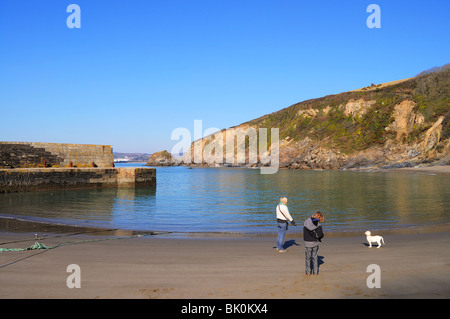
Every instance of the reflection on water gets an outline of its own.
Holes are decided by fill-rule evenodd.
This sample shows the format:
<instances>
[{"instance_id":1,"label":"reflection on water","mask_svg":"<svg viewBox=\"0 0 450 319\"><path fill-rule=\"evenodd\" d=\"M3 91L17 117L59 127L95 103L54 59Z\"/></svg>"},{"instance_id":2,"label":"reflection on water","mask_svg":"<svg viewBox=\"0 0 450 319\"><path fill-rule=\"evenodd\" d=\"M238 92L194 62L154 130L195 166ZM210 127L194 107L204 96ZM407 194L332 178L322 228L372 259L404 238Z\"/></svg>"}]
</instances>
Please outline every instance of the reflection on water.
<instances>
[{"instance_id":1,"label":"reflection on water","mask_svg":"<svg viewBox=\"0 0 450 319\"><path fill-rule=\"evenodd\" d=\"M237 169L168 167L157 169L157 187L81 190L7 194L0 194L0 215L24 217L30 219L80 225L139 230L193 232L274 232L275 208L281 195L287 197L290 211L299 225L316 210L325 212L325 226L327 231L344 231L399 228L421 225L450 223L450 180L449 176L399 173L369 173L338 171L301 171L281 170L275 175L262 175L259 170ZM302 231L301 227L295 227L292 231Z\"/></svg>"}]
</instances>

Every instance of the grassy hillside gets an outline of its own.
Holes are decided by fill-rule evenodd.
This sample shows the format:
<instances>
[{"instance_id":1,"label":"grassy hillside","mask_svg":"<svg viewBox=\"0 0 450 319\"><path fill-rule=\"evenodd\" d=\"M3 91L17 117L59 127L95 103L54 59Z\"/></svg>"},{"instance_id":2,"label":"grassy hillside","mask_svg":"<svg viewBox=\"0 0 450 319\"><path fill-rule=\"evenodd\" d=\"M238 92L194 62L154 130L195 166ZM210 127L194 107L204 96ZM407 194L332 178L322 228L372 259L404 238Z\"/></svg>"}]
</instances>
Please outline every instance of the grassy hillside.
<instances>
[{"instance_id":1,"label":"grassy hillside","mask_svg":"<svg viewBox=\"0 0 450 319\"><path fill-rule=\"evenodd\" d=\"M245 123L257 127L278 127L280 131L280 139L298 141L306 137L319 141L323 146L349 154L367 149L373 146L384 145L389 139L394 140L397 135L394 131L387 129L395 120L395 106L404 101L414 101L414 108L410 111L424 118L413 126L402 138L401 143L410 143L415 141L437 121L439 117L444 116L442 138L447 139L450 135L450 63L442 67L423 72L414 78L401 81L394 81L392 85L373 85L367 88L300 102L279 111ZM348 112L348 103L358 105L364 105L364 109L360 112Z\"/></svg>"}]
</instances>

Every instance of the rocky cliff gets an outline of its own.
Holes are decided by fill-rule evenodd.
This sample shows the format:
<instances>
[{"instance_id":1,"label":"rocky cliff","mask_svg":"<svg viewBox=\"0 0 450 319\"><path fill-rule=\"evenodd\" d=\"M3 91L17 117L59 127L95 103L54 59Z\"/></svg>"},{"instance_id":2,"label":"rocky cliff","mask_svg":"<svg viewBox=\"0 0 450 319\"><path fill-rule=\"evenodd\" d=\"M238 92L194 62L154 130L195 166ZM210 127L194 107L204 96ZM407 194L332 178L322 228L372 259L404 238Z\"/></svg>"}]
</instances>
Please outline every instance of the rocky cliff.
<instances>
[{"instance_id":1,"label":"rocky cliff","mask_svg":"<svg viewBox=\"0 0 450 319\"><path fill-rule=\"evenodd\" d=\"M231 128L235 131L241 129L247 130L250 128L257 132L263 129L279 128L279 167L294 169L348 169L364 167L402 167L423 164L450 164L450 63L442 67L426 71L413 78L377 85L373 84L365 88L301 102L276 112ZM195 163L208 166L229 165L225 158L227 143L234 142L235 138L227 140L223 130L193 143L190 151L182 158L185 164ZM217 147L223 148L219 159L215 161L195 160L194 146L197 145L197 152L202 152L213 142L218 143L212 154L217 153ZM249 162L250 154L247 149L245 156L247 166L255 162ZM247 135L244 143L247 147L251 144ZM259 157L253 166L262 165ZM269 142L267 143L269 153L273 151ZM236 146L232 147L236 154ZM259 144L260 148L265 145Z\"/></svg>"}]
</instances>

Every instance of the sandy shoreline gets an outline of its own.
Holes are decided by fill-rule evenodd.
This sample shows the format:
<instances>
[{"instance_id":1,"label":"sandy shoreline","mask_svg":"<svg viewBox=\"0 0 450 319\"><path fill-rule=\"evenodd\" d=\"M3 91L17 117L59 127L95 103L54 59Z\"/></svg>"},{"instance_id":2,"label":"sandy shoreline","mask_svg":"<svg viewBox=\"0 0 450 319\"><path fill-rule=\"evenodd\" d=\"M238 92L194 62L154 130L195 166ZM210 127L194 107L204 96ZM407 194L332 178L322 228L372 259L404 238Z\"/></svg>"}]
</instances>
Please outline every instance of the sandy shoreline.
<instances>
[{"instance_id":1,"label":"sandy shoreline","mask_svg":"<svg viewBox=\"0 0 450 319\"><path fill-rule=\"evenodd\" d=\"M415 173L419 174L438 175L450 175L450 165L432 165L428 166L417 166L413 167L391 168L368 167L364 167L352 169L349 169L353 171L368 172L378 172L393 173L391 172L398 173Z\"/></svg>"},{"instance_id":2,"label":"sandy shoreline","mask_svg":"<svg viewBox=\"0 0 450 319\"><path fill-rule=\"evenodd\" d=\"M286 239L287 253L277 253L275 249L275 239L269 236L255 237L202 237L178 238L167 235L152 235L139 237L135 234L120 236L98 236L69 233L50 234L40 242L49 247L62 244L56 248L44 250L9 252L0 252L0 298L108 299L112 298L129 299L249 299L355 298L450 298L450 232L448 227L434 227L382 233L387 245L381 248L368 248L363 235L329 236L325 238L319 252L321 264L319 276L305 277L304 272L304 247L301 235L289 233ZM35 241L33 232L0 232L0 248L30 247ZM78 264L81 270L81 288L68 288L66 282L68 276L67 267L71 264ZM366 282L370 274L366 268L373 263L380 266L381 288L368 288Z\"/></svg>"}]
</instances>

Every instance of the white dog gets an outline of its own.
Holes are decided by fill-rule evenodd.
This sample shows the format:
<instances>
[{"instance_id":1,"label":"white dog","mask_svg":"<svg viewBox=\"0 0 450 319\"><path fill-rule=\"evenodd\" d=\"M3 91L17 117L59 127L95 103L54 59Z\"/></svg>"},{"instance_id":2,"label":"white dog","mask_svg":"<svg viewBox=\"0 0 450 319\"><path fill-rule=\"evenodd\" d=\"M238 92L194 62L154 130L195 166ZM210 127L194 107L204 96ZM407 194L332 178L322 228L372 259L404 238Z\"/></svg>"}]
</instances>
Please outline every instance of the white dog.
<instances>
[{"instance_id":1,"label":"white dog","mask_svg":"<svg viewBox=\"0 0 450 319\"><path fill-rule=\"evenodd\" d=\"M366 238L369 244L369 248L373 247L372 246L372 242L377 242L378 246L377 248L380 248L381 246L381 244L382 242L384 246L385 244L383 237L379 236L372 236L370 231L366 231L364 234L366 235Z\"/></svg>"}]
</instances>

